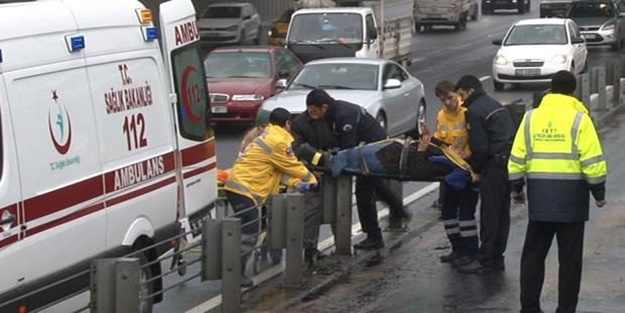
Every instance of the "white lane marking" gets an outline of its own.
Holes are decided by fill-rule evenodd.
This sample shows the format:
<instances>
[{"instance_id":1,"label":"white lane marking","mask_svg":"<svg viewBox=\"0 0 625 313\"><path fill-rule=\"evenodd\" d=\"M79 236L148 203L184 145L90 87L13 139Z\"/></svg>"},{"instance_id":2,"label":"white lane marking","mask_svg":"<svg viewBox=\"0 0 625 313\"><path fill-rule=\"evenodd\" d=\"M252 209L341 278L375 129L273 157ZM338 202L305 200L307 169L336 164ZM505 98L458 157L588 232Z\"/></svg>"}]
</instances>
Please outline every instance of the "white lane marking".
<instances>
[{"instance_id":1,"label":"white lane marking","mask_svg":"<svg viewBox=\"0 0 625 313\"><path fill-rule=\"evenodd\" d=\"M490 76L482 76L484 77L480 77L479 80L483 82L484 81L489 79L490 78L492 77Z\"/></svg>"},{"instance_id":2,"label":"white lane marking","mask_svg":"<svg viewBox=\"0 0 625 313\"><path fill-rule=\"evenodd\" d=\"M222 301L221 294L220 294L191 309L186 311L186 313L203 313L214 309L220 305ZM429 193L437 189L439 186L439 182L434 182L415 192L409 195L403 199L403 204L407 205L423 197ZM262 272L258 275L252 278L255 286L266 281L280 274L283 266L279 264L268 269ZM322 251L329 249L334 245L334 240L332 236L319 243L318 248ZM352 224L352 237L361 233L362 230L359 222ZM378 219L385 218L389 213L389 208L385 208L378 211Z\"/></svg>"},{"instance_id":3,"label":"white lane marking","mask_svg":"<svg viewBox=\"0 0 625 313\"><path fill-rule=\"evenodd\" d=\"M411 64L412 63L420 62L425 60L425 58L415 58L411 60Z\"/></svg>"}]
</instances>

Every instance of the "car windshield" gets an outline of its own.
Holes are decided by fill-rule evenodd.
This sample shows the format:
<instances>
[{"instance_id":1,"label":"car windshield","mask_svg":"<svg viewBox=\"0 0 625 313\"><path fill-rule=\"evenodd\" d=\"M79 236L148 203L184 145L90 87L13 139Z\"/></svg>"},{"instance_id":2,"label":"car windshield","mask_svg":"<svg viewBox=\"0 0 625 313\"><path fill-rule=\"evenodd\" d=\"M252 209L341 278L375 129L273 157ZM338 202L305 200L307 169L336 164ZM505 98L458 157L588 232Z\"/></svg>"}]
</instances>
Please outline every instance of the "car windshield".
<instances>
[{"instance_id":1,"label":"car windshield","mask_svg":"<svg viewBox=\"0 0 625 313\"><path fill-rule=\"evenodd\" d=\"M511 30L504 43L505 46L518 45L562 45L567 44L568 40L566 34L565 25L517 25Z\"/></svg>"},{"instance_id":2,"label":"car windshield","mask_svg":"<svg viewBox=\"0 0 625 313\"><path fill-rule=\"evenodd\" d=\"M271 64L271 59L269 53L265 52L234 52L218 52L210 53L204 62L205 71L208 78L267 78L272 75Z\"/></svg>"},{"instance_id":3,"label":"car windshield","mask_svg":"<svg viewBox=\"0 0 625 313\"><path fill-rule=\"evenodd\" d=\"M241 7L223 6L216 6L214 7L209 7L207 11L203 14L202 18L239 18L241 15Z\"/></svg>"},{"instance_id":4,"label":"car windshield","mask_svg":"<svg viewBox=\"0 0 625 313\"><path fill-rule=\"evenodd\" d=\"M322 64L306 65L293 80L288 89L308 89L318 87L329 89L343 89L366 90L378 90L378 82L379 66L370 64L340 63L334 63L330 64Z\"/></svg>"},{"instance_id":5,"label":"car windshield","mask_svg":"<svg viewBox=\"0 0 625 313\"><path fill-rule=\"evenodd\" d=\"M318 14L306 14L296 15L292 20L290 33L288 41L292 43L311 43L315 44L322 43L361 43L363 40L363 29L361 15L352 13L328 13Z\"/></svg>"},{"instance_id":6,"label":"car windshield","mask_svg":"<svg viewBox=\"0 0 625 313\"><path fill-rule=\"evenodd\" d=\"M569 12L569 18L586 18L609 17L614 17L614 8L611 2L601 2L595 1L593 2L575 2L573 3Z\"/></svg>"}]
</instances>

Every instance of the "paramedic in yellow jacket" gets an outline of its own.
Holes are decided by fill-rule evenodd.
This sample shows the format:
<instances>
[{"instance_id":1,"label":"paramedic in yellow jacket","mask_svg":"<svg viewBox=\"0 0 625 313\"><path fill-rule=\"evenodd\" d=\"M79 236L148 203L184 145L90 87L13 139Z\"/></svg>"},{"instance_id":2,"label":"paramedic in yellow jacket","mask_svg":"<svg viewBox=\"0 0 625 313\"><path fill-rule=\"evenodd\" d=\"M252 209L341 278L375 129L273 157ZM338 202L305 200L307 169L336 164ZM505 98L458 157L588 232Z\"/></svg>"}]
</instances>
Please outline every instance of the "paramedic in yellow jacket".
<instances>
[{"instance_id":1,"label":"paramedic in yellow jacket","mask_svg":"<svg viewBox=\"0 0 625 313\"><path fill-rule=\"evenodd\" d=\"M594 125L588 114L571 104L570 98L576 87L576 80L573 74L567 71L560 71L552 76L552 97L545 97L538 108L526 113L517 131L508 164L509 175L514 199L518 202L525 202L525 195L522 191L525 182L527 186L529 220L521 258L520 288L521 312L541 312L540 297L545 271L545 260L553 240L553 235L557 236L559 260L559 288L557 312L576 312L581 280L585 221L589 219L589 202L591 193L598 207L605 205L605 185L607 173L607 165L603 155L602 147Z\"/></svg>"},{"instance_id":2,"label":"paramedic in yellow jacket","mask_svg":"<svg viewBox=\"0 0 625 313\"><path fill-rule=\"evenodd\" d=\"M469 264L476 259L479 245L475 212L479 196L477 191L473 188L472 184L468 184L464 190L459 190L449 187L444 180L441 184L442 191L441 196L441 213L446 234L452 246L452 250L449 254L441 256L441 262L447 263L451 262L458 266ZM441 81L435 88L435 93L443 106L437 116L437 123L433 143L438 144L444 144L460 154L464 159L468 159L471 153L468 144L468 134L465 113L467 109L462 104L462 100L456 93L456 86L448 81Z\"/></svg>"},{"instance_id":3,"label":"paramedic in yellow jacket","mask_svg":"<svg viewBox=\"0 0 625 313\"><path fill-rule=\"evenodd\" d=\"M237 217L241 218L243 239L242 248L243 255L241 264L242 278L242 285L247 286L253 284L245 275L245 266L248 256L251 252L256 241L256 236L261 229L259 210L270 195L278 193L281 184L303 191L311 190L317 183L316 177L293 155L291 144L294 140L289 132L291 114L283 108L276 108L270 113L269 124L262 133L250 144L246 150L235 162L225 183L226 196Z\"/></svg>"}]
</instances>

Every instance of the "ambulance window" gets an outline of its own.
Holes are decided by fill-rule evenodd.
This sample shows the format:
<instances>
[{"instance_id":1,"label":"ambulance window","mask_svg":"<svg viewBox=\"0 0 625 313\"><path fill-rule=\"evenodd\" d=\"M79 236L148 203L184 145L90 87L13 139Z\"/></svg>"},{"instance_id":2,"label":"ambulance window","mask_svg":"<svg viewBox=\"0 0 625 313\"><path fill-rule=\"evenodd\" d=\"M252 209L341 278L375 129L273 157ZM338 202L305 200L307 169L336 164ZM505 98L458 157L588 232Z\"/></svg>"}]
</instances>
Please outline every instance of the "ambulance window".
<instances>
[{"instance_id":1,"label":"ambulance window","mask_svg":"<svg viewBox=\"0 0 625 313\"><path fill-rule=\"evenodd\" d=\"M204 70L198 49L195 45L184 47L173 52L172 59L175 86L178 99L177 113L179 122L180 132L182 136L188 139L198 141L202 141L213 136L210 126L208 112L209 103L208 96L208 92L206 87Z\"/></svg>"}]
</instances>

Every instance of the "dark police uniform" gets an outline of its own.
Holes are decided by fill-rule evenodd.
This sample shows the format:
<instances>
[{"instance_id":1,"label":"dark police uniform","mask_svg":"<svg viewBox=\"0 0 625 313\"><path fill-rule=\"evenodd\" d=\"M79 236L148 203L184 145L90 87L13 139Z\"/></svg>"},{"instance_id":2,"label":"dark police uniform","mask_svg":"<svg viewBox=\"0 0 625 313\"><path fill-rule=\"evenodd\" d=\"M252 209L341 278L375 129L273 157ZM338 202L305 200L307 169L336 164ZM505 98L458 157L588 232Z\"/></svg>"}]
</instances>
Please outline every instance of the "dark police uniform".
<instances>
[{"instance_id":1,"label":"dark police uniform","mask_svg":"<svg viewBox=\"0 0 625 313\"><path fill-rule=\"evenodd\" d=\"M298 154L301 145L307 144L316 149L326 151L334 149L340 145L338 139L334 134L328 124L322 120L315 120L310 117L306 111L296 117L291 122L291 132L294 138L292 145L294 151L297 157L302 161L302 157ZM322 221L322 199L321 194L317 191L310 191L304 193L306 209L304 224L304 243L305 259L309 264L314 262L319 255L317 248L319 233L319 227Z\"/></svg>"},{"instance_id":2,"label":"dark police uniform","mask_svg":"<svg viewBox=\"0 0 625 313\"><path fill-rule=\"evenodd\" d=\"M482 90L477 90L465 101L469 136L469 146L472 152L470 163L474 172L480 175L480 194L481 204L480 233L481 245L480 249L482 270L504 270L503 255L506 249L510 224L510 188L508 180L507 163L515 131L513 123L507 110L496 100L489 96Z\"/></svg>"},{"instance_id":3,"label":"dark police uniform","mask_svg":"<svg viewBox=\"0 0 625 313\"><path fill-rule=\"evenodd\" d=\"M394 193L387 183L381 178L368 176L357 176L356 181L356 197L358 213L362 228L367 235L367 239L363 242L354 246L358 249L375 249L383 247L381 232L378 222L375 201L375 194L381 200L387 203L390 208L390 222L399 221L401 224L401 219L407 217L403 209L403 199L398 194ZM361 143L370 143L386 139L388 135L376 119L363 108L353 103L334 99L324 117L339 140L339 147L343 149L355 147Z\"/></svg>"}]
</instances>

